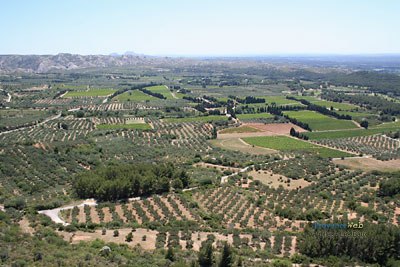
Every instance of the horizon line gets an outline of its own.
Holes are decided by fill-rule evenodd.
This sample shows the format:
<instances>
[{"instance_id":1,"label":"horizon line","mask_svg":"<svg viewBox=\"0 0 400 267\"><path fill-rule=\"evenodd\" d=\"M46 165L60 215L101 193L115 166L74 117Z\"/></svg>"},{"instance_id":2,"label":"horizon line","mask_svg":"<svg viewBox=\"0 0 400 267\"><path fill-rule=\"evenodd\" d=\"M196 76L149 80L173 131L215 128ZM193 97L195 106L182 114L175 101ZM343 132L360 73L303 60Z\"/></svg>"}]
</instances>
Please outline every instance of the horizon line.
<instances>
[{"instance_id":1,"label":"horizon line","mask_svg":"<svg viewBox=\"0 0 400 267\"><path fill-rule=\"evenodd\" d=\"M273 53L241 54L242 53L234 54L157 54L159 53L153 54L135 53L133 54L125 52L120 54L115 52L106 54L102 53L85 54L68 52L60 52L56 54L49 53L47 54L35 54L31 53L23 54L14 53L6 54L0 54L0 56L54 56L62 54L78 55L85 56L111 56L115 57L128 55L135 56L165 57L169 57L192 58L243 58L266 57L313 57L317 56L321 57L336 56L358 56L362 57L375 56L400 56L400 52L396 52L366 53Z\"/></svg>"}]
</instances>

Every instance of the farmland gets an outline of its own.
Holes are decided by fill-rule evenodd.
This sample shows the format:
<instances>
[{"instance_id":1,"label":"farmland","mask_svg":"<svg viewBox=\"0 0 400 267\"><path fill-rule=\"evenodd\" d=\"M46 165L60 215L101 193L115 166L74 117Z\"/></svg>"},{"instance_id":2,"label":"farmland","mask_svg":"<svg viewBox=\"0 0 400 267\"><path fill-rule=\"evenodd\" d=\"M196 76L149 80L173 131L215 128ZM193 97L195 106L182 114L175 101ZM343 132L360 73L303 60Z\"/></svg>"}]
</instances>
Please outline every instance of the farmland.
<instances>
[{"instance_id":1,"label":"farmland","mask_svg":"<svg viewBox=\"0 0 400 267\"><path fill-rule=\"evenodd\" d=\"M281 151L294 151L292 150L305 151L315 153L323 157L330 157L335 158L345 156L351 156L351 154L319 146L314 145L304 141L299 140L284 136L267 136L263 137L257 137L243 138L243 140L251 145L269 148Z\"/></svg>"},{"instance_id":2,"label":"farmland","mask_svg":"<svg viewBox=\"0 0 400 267\"><path fill-rule=\"evenodd\" d=\"M57 248L66 253L79 253L76 263L82 266L122 265L161 266L194 266L207 245L219 263L225 245L230 247L237 263L240 256L243 266L265 266L273 261L298 262L330 266L327 259L309 257L309 224L328 223L338 220L363 223L372 234L375 226L386 227L382 232L389 232L400 224L400 207L396 196L389 190L398 176L400 154L398 136L399 125L396 107L386 102L380 106L363 100L367 94L360 93L359 103L345 104L338 102L349 95L329 96L320 80L291 77L297 73L249 67L240 60L228 66L222 60L217 66L187 63L137 65L106 69L90 69L52 73L0 76L4 89L12 95L11 101L1 97L0 124L0 203L0 222L5 236L14 229L23 240L18 245L27 244L24 258L29 265L41 264L40 255L48 257L56 241ZM0 239L0 263L10 266L18 257L5 241ZM361 261L358 255L334 260L344 266L355 264L362 266L376 264L376 260ZM330 114L289 98L294 97L315 104L334 108ZM362 128L352 121L335 119L335 114L350 115L355 122L369 121L368 129ZM102 255L101 249L108 246L112 250L109 256ZM340 92L351 89L351 95L357 94L354 87L345 87ZM58 265L67 265L60 255ZM130 261L120 255L133 255ZM175 253L174 261L166 256ZM312 131L302 127L304 121Z\"/></svg>"},{"instance_id":3,"label":"farmland","mask_svg":"<svg viewBox=\"0 0 400 267\"><path fill-rule=\"evenodd\" d=\"M165 123L166 122L173 123L173 122L177 122L194 121L204 121L223 120L228 120L228 117L224 116L221 116L216 115L212 116L207 116L193 117L175 118L167 118L163 119Z\"/></svg>"},{"instance_id":4,"label":"farmland","mask_svg":"<svg viewBox=\"0 0 400 267\"><path fill-rule=\"evenodd\" d=\"M273 115L272 115L268 113L256 113L254 114L239 114L238 113L237 118L241 120L245 120L257 118L273 118Z\"/></svg>"},{"instance_id":5,"label":"farmland","mask_svg":"<svg viewBox=\"0 0 400 267\"><path fill-rule=\"evenodd\" d=\"M146 94L141 91L137 90L132 90L134 91L129 91L119 95L112 100L130 101L142 101L151 100L155 100L156 98L147 94Z\"/></svg>"},{"instance_id":6,"label":"farmland","mask_svg":"<svg viewBox=\"0 0 400 267\"><path fill-rule=\"evenodd\" d=\"M399 130L399 128L388 128L380 127L382 128L362 129L346 130L342 131L320 132L313 132L305 133L305 135L311 139L330 139L347 137L364 136L371 135L379 133L385 133Z\"/></svg>"},{"instance_id":7,"label":"farmland","mask_svg":"<svg viewBox=\"0 0 400 267\"><path fill-rule=\"evenodd\" d=\"M220 131L221 134L238 133L256 132L261 132L260 130L246 125L238 127L235 128L231 128Z\"/></svg>"},{"instance_id":8,"label":"farmland","mask_svg":"<svg viewBox=\"0 0 400 267\"><path fill-rule=\"evenodd\" d=\"M104 97L110 95L116 91L113 89L90 89L86 91L71 91L64 95L65 98L74 97Z\"/></svg>"},{"instance_id":9,"label":"farmland","mask_svg":"<svg viewBox=\"0 0 400 267\"><path fill-rule=\"evenodd\" d=\"M155 93L159 93L165 97L167 99L174 99L174 98L171 93L169 89L165 86L154 86L150 87L144 88L150 91Z\"/></svg>"},{"instance_id":10,"label":"farmland","mask_svg":"<svg viewBox=\"0 0 400 267\"><path fill-rule=\"evenodd\" d=\"M308 124L311 129L316 131L327 130L336 130L347 129L358 128L353 122L344 120L340 120L333 118L329 117L325 115L310 111L289 111L283 113L291 118L295 118L297 120Z\"/></svg>"},{"instance_id":11,"label":"farmland","mask_svg":"<svg viewBox=\"0 0 400 267\"><path fill-rule=\"evenodd\" d=\"M312 104L323 106L327 108L329 108L333 107L334 109L341 110L351 110L356 108L358 107L350 104L340 103L329 101L316 101L311 103L314 103Z\"/></svg>"}]
</instances>

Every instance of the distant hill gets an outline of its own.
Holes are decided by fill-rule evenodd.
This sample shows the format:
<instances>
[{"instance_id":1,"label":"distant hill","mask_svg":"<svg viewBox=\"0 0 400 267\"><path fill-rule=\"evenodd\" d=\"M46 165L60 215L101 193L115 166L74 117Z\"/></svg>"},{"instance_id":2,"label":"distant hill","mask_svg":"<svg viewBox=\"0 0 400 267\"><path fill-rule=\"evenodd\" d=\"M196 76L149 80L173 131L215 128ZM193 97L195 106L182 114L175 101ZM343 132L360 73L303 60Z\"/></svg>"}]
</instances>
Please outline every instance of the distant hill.
<instances>
[{"instance_id":1,"label":"distant hill","mask_svg":"<svg viewBox=\"0 0 400 267\"><path fill-rule=\"evenodd\" d=\"M87 68L96 67L102 67L123 66L154 63L158 61L157 58L141 55L137 55L129 53L125 53L124 55L113 56L109 55L82 55L63 53L55 55L0 55L0 73L23 72L43 73L48 72L51 70L66 70Z\"/></svg>"}]
</instances>

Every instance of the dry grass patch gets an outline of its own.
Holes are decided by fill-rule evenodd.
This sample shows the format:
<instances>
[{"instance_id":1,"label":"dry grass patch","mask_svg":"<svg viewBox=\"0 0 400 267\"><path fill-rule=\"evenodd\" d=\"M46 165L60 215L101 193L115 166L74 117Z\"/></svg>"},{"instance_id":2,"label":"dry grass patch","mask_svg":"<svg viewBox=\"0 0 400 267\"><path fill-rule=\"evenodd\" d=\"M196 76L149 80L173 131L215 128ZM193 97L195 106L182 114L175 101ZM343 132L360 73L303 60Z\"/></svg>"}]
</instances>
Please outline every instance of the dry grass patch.
<instances>
[{"instance_id":1,"label":"dry grass patch","mask_svg":"<svg viewBox=\"0 0 400 267\"><path fill-rule=\"evenodd\" d=\"M276 153L280 152L272 149L258 147L254 147L246 143L239 138L229 138L223 139L217 138L219 139L210 140L211 143L216 146L219 147L226 149L238 151L255 155L264 154L270 154Z\"/></svg>"},{"instance_id":2,"label":"dry grass patch","mask_svg":"<svg viewBox=\"0 0 400 267\"><path fill-rule=\"evenodd\" d=\"M393 160L387 161L382 161L372 158L347 158L343 160L341 159L335 159L333 160L335 164L338 164L343 165L349 167L353 169L360 169L364 171L378 170L381 171L389 171L389 172L393 171L400 170L400 159Z\"/></svg>"},{"instance_id":3,"label":"dry grass patch","mask_svg":"<svg viewBox=\"0 0 400 267\"><path fill-rule=\"evenodd\" d=\"M254 180L258 180L264 184L267 185L277 188L281 185L285 188L288 189L295 189L299 187L303 188L309 186L311 183L304 180L305 179L300 179L296 180L288 178L282 175L276 174L270 171L264 171L262 170L258 171L254 171L254 170L248 173L248 174L254 178ZM289 185L285 182L289 180L291 180L290 181Z\"/></svg>"}]
</instances>

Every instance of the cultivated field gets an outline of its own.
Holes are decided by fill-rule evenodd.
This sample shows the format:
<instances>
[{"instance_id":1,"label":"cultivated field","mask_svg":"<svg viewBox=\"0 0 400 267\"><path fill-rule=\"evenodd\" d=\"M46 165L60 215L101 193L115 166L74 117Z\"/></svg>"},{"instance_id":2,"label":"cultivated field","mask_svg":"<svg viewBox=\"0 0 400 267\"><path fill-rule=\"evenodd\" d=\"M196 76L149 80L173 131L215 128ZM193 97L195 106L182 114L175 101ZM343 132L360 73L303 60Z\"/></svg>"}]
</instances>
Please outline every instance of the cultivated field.
<instances>
[{"instance_id":1,"label":"cultivated field","mask_svg":"<svg viewBox=\"0 0 400 267\"><path fill-rule=\"evenodd\" d=\"M82 91L71 91L64 95L63 97L67 98L76 97L104 97L112 94L117 90L111 89L88 89L90 90Z\"/></svg>"},{"instance_id":2,"label":"cultivated field","mask_svg":"<svg viewBox=\"0 0 400 267\"><path fill-rule=\"evenodd\" d=\"M113 100L130 101L141 101L152 100L156 100L157 98L147 94L139 90L135 90L131 91L125 92L113 98Z\"/></svg>"},{"instance_id":3,"label":"cultivated field","mask_svg":"<svg viewBox=\"0 0 400 267\"><path fill-rule=\"evenodd\" d=\"M263 137L253 137L243 138L243 140L251 145L269 148L281 151L304 151L314 153L323 157L330 157L335 158L345 156L351 156L351 154L340 151L327 148L315 145L304 141L289 137L285 136L265 136Z\"/></svg>"},{"instance_id":4,"label":"cultivated field","mask_svg":"<svg viewBox=\"0 0 400 267\"><path fill-rule=\"evenodd\" d=\"M339 120L322 114L306 110L308 111L290 111L283 113L291 118L295 118L297 120L308 124L310 128L314 131L335 130L347 129L358 128L352 121L343 120Z\"/></svg>"}]
</instances>

